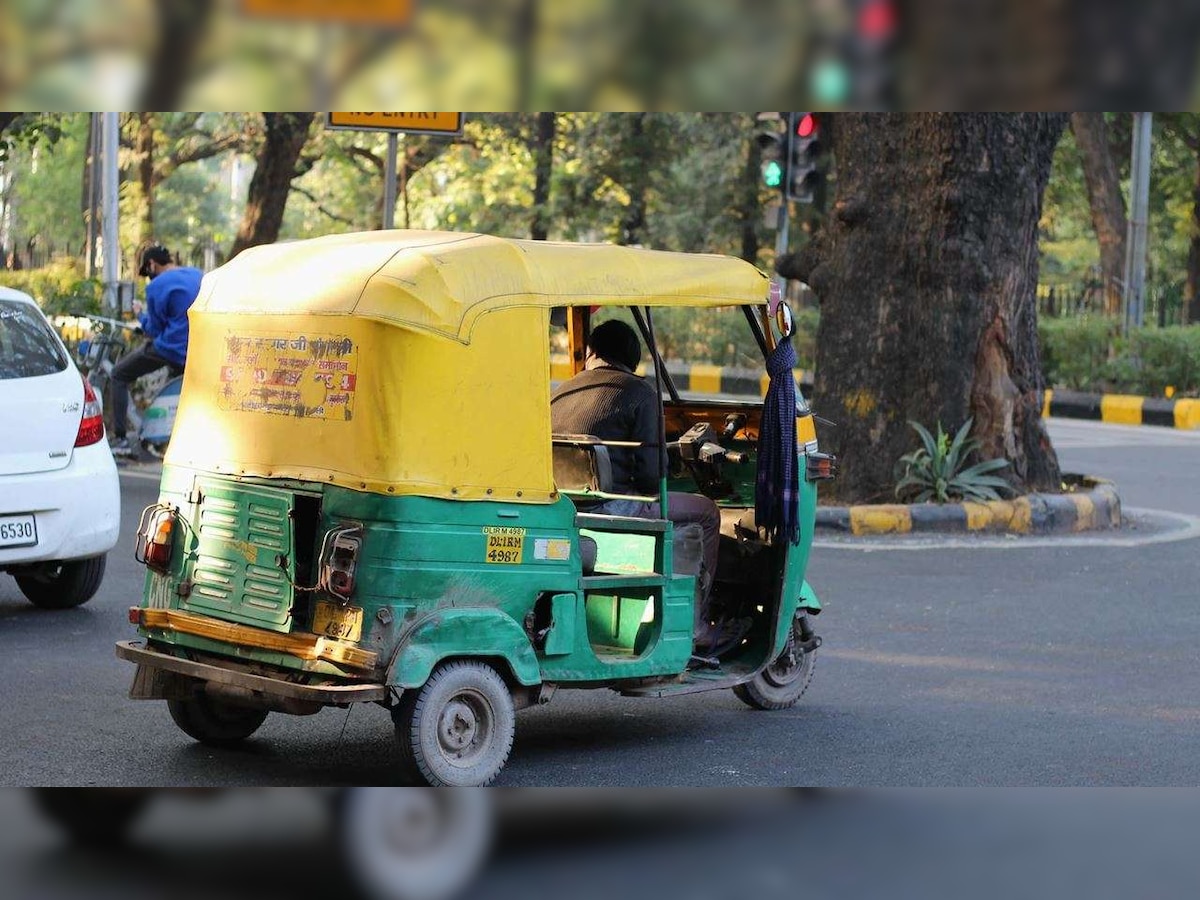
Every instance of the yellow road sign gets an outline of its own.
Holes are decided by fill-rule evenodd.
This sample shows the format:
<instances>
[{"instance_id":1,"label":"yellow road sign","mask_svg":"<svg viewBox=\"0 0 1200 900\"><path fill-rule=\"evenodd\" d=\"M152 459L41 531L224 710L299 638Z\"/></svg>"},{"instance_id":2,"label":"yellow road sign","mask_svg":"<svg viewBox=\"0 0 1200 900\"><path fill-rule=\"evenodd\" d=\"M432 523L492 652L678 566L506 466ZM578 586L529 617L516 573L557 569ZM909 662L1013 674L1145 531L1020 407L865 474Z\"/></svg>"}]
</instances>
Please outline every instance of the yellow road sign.
<instances>
[{"instance_id":1,"label":"yellow road sign","mask_svg":"<svg viewBox=\"0 0 1200 900\"><path fill-rule=\"evenodd\" d=\"M463 131L463 113L459 112L329 112L327 125L331 128L390 131L423 134L458 135Z\"/></svg>"},{"instance_id":2,"label":"yellow road sign","mask_svg":"<svg viewBox=\"0 0 1200 900\"><path fill-rule=\"evenodd\" d=\"M274 17L396 26L406 26L412 19L413 0L242 0L241 7L244 14L254 16Z\"/></svg>"}]
</instances>

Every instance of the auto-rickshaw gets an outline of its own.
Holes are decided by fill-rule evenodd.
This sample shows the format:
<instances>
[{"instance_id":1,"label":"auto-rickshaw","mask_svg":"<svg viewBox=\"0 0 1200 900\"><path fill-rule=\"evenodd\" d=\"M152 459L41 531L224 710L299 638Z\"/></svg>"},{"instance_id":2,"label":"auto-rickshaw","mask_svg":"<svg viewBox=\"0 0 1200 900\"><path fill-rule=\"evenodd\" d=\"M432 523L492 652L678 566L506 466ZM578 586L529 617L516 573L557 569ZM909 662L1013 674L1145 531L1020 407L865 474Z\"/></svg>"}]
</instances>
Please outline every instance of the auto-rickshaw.
<instances>
[{"instance_id":1,"label":"auto-rickshaw","mask_svg":"<svg viewBox=\"0 0 1200 900\"><path fill-rule=\"evenodd\" d=\"M681 393L655 341L655 318L710 312L738 320L761 363L790 349L791 314L762 271L736 258L605 245L540 242L445 232L382 230L252 248L206 276L190 315L190 355L157 503L143 511L134 555L147 567L143 601L129 613L141 639L117 644L117 656L137 664L131 697L166 700L173 720L190 737L211 745L231 745L253 734L271 711L302 715L358 703L378 703L392 711L405 777L432 785L486 785L497 777L511 752L517 709L547 703L558 688L609 688L631 697L660 697L730 688L752 708L779 709L794 705L809 683L819 639L810 625L821 604L804 577L813 534L817 482L833 474L834 459L818 450L814 422L787 365L771 374L766 398L795 405L795 415L764 416L762 399ZM699 541L668 521L589 512L610 494L607 444L591 436L551 434L551 322L562 323L568 374L579 369L592 320L621 308L638 325L663 402L661 430L672 463L658 498L667 510L667 488L706 493L720 504L722 533L710 615L750 620L749 631L712 656L692 652ZM786 451L791 477L791 535L762 503L761 466L769 442Z\"/></svg>"}]
</instances>

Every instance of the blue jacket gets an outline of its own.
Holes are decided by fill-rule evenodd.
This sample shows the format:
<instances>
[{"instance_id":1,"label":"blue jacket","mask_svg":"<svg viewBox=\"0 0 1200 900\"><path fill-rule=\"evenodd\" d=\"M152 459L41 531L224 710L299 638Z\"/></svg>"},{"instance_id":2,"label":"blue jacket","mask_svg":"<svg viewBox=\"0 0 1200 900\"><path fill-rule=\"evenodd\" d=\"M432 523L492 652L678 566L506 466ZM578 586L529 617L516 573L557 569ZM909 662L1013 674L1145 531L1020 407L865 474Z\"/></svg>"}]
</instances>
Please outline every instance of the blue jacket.
<instances>
[{"instance_id":1,"label":"blue jacket","mask_svg":"<svg viewBox=\"0 0 1200 900\"><path fill-rule=\"evenodd\" d=\"M189 336L188 311L198 294L203 274L200 270L192 267L174 267L162 273L150 281L146 289L146 308L140 317L140 323L145 333L153 337L153 348L159 355L181 366L185 363Z\"/></svg>"}]
</instances>

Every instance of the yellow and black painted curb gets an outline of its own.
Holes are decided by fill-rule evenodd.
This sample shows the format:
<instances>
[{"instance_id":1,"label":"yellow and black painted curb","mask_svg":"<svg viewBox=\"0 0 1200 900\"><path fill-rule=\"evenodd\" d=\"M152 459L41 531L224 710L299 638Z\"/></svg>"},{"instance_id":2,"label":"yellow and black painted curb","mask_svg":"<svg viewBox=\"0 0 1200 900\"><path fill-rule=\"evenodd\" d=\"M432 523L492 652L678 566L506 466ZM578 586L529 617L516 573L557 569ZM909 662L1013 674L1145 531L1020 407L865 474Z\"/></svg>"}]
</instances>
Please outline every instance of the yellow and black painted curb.
<instances>
[{"instance_id":1,"label":"yellow and black painted curb","mask_svg":"<svg viewBox=\"0 0 1200 900\"><path fill-rule=\"evenodd\" d=\"M1044 391L1042 416L1077 418L1118 424L1163 426L1187 429L1200 428L1200 398L1164 399L1127 395L1048 390Z\"/></svg>"},{"instance_id":2,"label":"yellow and black painted curb","mask_svg":"<svg viewBox=\"0 0 1200 900\"><path fill-rule=\"evenodd\" d=\"M817 507L816 531L863 536L915 533L992 533L1037 534L1073 533L1114 528L1121 524L1120 500L1114 482L1090 476L1064 476L1070 490L1060 494L1030 494L1011 500L979 502L863 505L846 507Z\"/></svg>"}]
</instances>

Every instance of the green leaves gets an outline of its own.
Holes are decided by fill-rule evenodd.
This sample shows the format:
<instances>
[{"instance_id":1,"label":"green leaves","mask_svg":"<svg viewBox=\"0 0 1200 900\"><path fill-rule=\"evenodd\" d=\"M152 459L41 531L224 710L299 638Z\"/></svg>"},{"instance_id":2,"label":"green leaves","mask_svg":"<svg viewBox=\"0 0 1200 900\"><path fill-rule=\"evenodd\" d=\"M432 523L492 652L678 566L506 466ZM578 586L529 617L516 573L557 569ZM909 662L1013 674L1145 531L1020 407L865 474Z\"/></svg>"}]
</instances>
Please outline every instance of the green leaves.
<instances>
[{"instance_id":1,"label":"green leaves","mask_svg":"<svg viewBox=\"0 0 1200 900\"><path fill-rule=\"evenodd\" d=\"M979 449L979 442L969 436L974 419L968 419L951 439L938 422L936 436L918 422L910 421L910 425L917 434L922 446L900 458L895 467L897 481L895 492L897 497L908 502L931 502L944 503L956 500L1001 500L1001 491L1012 490L1007 481L993 473L1008 466L1008 461L1001 458L986 460L962 469L966 460Z\"/></svg>"}]
</instances>

